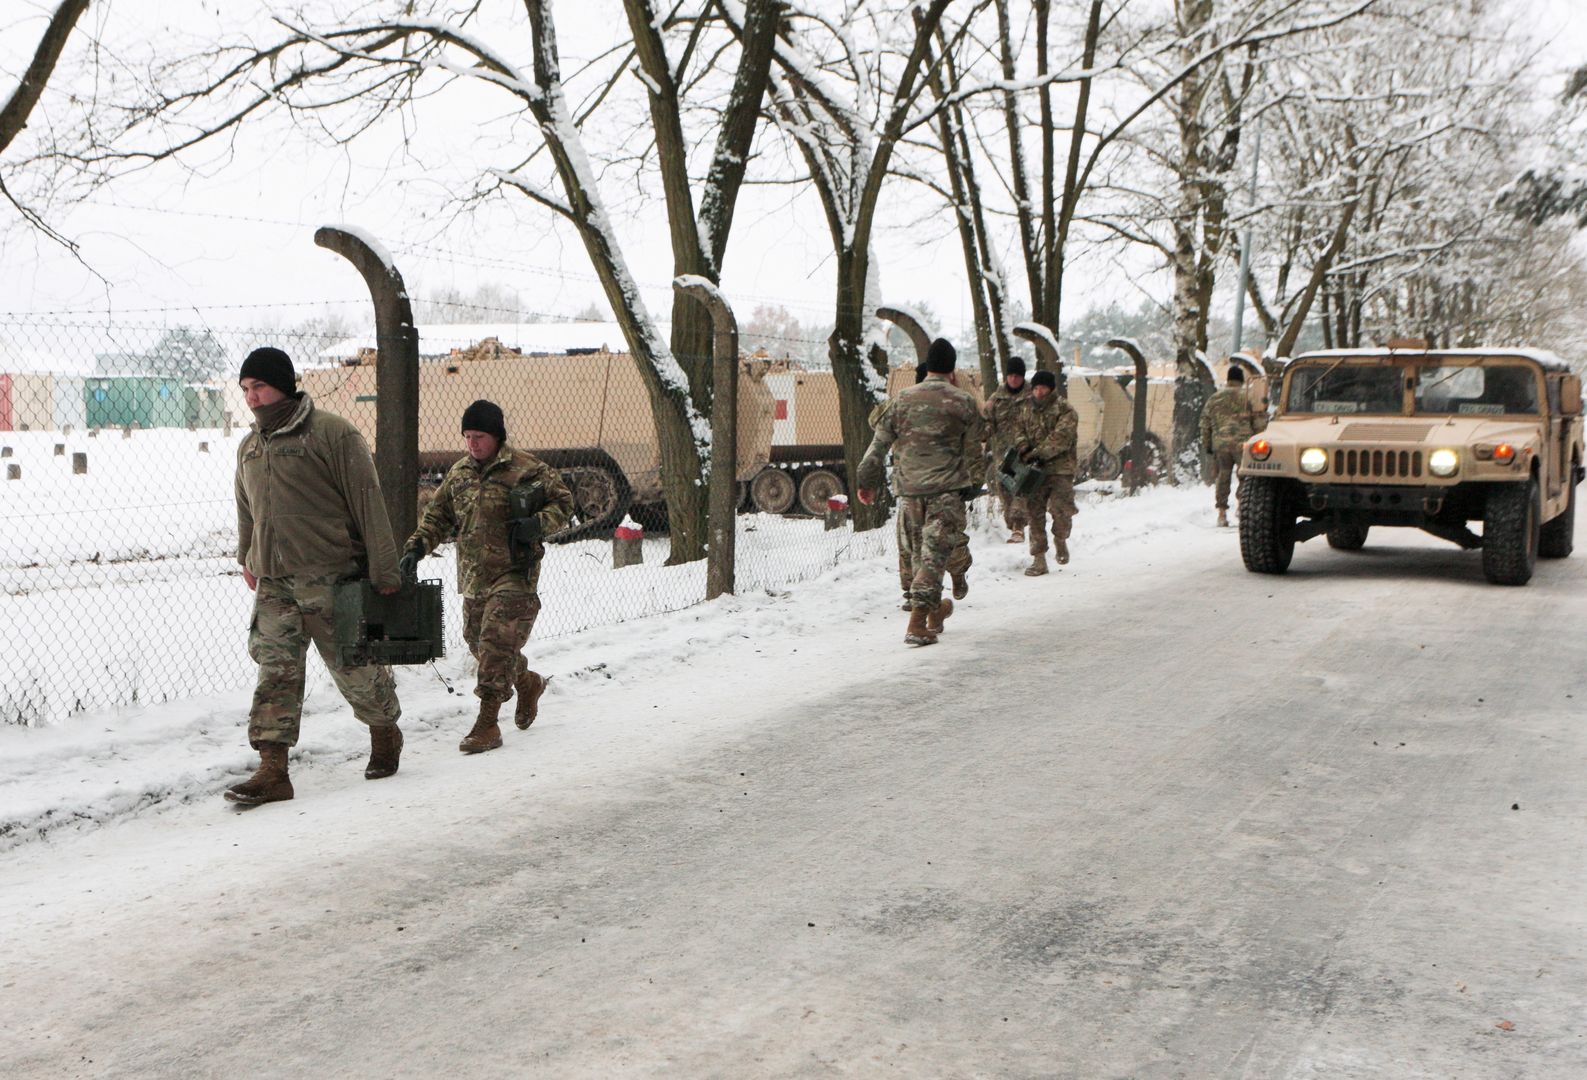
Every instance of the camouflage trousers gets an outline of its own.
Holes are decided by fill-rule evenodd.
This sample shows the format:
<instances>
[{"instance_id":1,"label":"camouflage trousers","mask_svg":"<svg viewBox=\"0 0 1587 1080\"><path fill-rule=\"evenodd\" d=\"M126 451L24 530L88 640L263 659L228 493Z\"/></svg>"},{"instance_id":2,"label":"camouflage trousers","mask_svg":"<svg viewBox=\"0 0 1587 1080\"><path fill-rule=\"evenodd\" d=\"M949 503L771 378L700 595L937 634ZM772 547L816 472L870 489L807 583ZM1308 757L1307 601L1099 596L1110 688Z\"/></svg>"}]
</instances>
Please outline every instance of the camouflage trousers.
<instances>
[{"instance_id":1,"label":"camouflage trousers","mask_svg":"<svg viewBox=\"0 0 1587 1080\"><path fill-rule=\"evenodd\" d=\"M349 579L350 573L259 578L248 642L249 653L260 669L250 712L249 741L256 750L262 741L294 746L298 740L305 684L308 644L312 641L339 690L358 720L372 727L394 727L401 715L394 680L388 666L343 667L337 661L334 638L334 586Z\"/></svg>"},{"instance_id":2,"label":"camouflage trousers","mask_svg":"<svg viewBox=\"0 0 1587 1080\"><path fill-rule=\"evenodd\" d=\"M966 529L967 519L964 501L956 490L932 495L898 497L900 562L901 569L906 559L913 571L906 589L915 608L935 608L941 601L943 575L946 570L962 556L963 566L968 569L969 557Z\"/></svg>"},{"instance_id":3,"label":"camouflage trousers","mask_svg":"<svg viewBox=\"0 0 1587 1080\"><path fill-rule=\"evenodd\" d=\"M1236 444L1215 449L1213 455L1216 472L1215 487L1215 509L1226 511L1229 507L1229 499L1232 479L1238 478L1239 485L1236 489L1237 500L1239 487L1243 487L1244 476L1239 475L1238 465L1242 444Z\"/></svg>"},{"instance_id":4,"label":"camouflage trousers","mask_svg":"<svg viewBox=\"0 0 1587 1080\"><path fill-rule=\"evenodd\" d=\"M901 511L896 518L896 531L898 551L898 567L901 589L906 596L911 593L915 574L915 570L910 552L906 545L904 525L904 516ZM969 570L973 562L968 543L968 539L966 535L953 550L946 562L944 568L947 574L964 574Z\"/></svg>"},{"instance_id":5,"label":"camouflage trousers","mask_svg":"<svg viewBox=\"0 0 1587 1080\"><path fill-rule=\"evenodd\" d=\"M1038 488L1027 495L1023 500L1028 518L1028 547L1031 554L1043 554L1047 551L1046 522L1049 513L1052 520L1051 528L1053 539L1066 542L1071 534L1073 516L1079 512L1074 497L1074 479L1072 475L1048 475Z\"/></svg>"},{"instance_id":6,"label":"camouflage trousers","mask_svg":"<svg viewBox=\"0 0 1587 1080\"><path fill-rule=\"evenodd\" d=\"M541 606L537 593L523 590L505 590L478 597L465 597L463 604L465 640L479 667L475 693L482 700L504 702L513 696L516 682L529 669L523 653Z\"/></svg>"}]
</instances>

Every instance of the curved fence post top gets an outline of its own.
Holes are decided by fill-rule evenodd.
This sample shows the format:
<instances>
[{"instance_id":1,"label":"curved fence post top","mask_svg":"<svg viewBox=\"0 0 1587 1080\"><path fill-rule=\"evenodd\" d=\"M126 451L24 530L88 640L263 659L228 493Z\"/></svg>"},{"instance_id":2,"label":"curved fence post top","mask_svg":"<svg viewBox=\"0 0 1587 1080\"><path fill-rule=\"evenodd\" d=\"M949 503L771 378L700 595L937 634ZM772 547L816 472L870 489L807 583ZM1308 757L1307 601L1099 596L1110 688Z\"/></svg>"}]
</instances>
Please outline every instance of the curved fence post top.
<instances>
[{"instance_id":1,"label":"curved fence post top","mask_svg":"<svg viewBox=\"0 0 1587 1080\"><path fill-rule=\"evenodd\" d=\"M903 330L910 339L916 351L916 364L925 363L931 342L931 336L919 314L904 308L889 306L881 306L876 309L876 316L880 319L893 323Z\"/></svg>"}]
</instances>

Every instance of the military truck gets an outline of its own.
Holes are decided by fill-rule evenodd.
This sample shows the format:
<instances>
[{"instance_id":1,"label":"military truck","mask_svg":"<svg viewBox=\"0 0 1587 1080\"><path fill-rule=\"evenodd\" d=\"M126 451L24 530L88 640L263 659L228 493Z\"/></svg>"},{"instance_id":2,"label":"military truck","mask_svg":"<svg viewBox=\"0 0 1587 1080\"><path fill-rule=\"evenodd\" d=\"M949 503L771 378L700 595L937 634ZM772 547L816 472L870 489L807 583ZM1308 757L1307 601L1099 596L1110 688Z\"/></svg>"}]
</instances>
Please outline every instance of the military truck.
<instances>
[{"instance_id":1,"label":"military truck","mask_svg":"<svg viewBox=\"0 0 1587 1080\"><path fill-rule=\"evenodd\" d=\"M612 527L632 510L654 520L664 520L660 457L647 394L637 364L630 354L599 349L561 354L523 355L489 338L475 346L443 356L422 358L419 365L419 458L422 500L463 453L458 420L471 401L484 397L502 406L509 441L557 467L575 497L576 525L552 539L562 542ZM316 402L352 421L373 447L376 429L374 353L368 350L343 366L301 371L298 381ZM744 369L739 377L738 480L745 485L767 465L770 448L772 398L758 375Z\"/></svg>"},{"instance_id":2,"label":"military truck","mask_svg":"<svg viewBox=\"0 0 1587 1080\"><path fill-rule=\"evenodd\" d=\"M1279 574L1289 568L1295 544L1323 534L1334 549L1360 550L1373 526L1415 527L1468 549L1481 549L1484 574L1494 584L1522 585L1532 577L1536 557L1564 558L1572 551L1577 484L1583 479L1582 382L1560 358L1534 349L1431 349L1419 347L1316 352L1299 356L1285 370L1275 419L1242 448L1239 534L1243 563L1252 572ZM1468 525L1481 522L1480 536Z\"/></svg>"}]
</instances>

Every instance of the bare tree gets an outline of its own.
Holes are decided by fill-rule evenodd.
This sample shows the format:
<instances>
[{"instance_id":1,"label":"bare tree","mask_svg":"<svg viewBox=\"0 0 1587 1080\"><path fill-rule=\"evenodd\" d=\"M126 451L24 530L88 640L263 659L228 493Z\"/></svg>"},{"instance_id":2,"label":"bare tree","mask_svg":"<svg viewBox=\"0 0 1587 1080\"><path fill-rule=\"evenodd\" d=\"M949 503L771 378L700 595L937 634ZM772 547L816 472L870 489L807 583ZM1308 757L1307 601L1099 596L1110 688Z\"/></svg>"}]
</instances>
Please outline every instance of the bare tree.
<instances>
[{"instance_id":1,"label":"bare tree","mask_svg":"<svg viewBox=\"0 0 1587 1080\"><path fill-rule=\"evenodd\" d=\"M49 17L29 63L18 83L0 105L0 194L30 223L69 248L74 246L47 225L37 212L25 205L7 184L7 171L2 167L6 152L27 126L79 20L89 5L89 0L60 0Z\"/></svg>"},{"instance_id":2,"label":"bare tree","mask_svg":"<svg viewBox=\"0 0 1587 1080\"><path fill-rule=\"evenodd\" d=\"M588 146L585 125L629 73L645 86L657 173L666 206L676 269L717 281L765 90L771 47L781 14L780 0L750 0L731 31L714 16L714 0L663 15L647 0L624 0L633 48L619 57L581 109L567 87L549 0L521 0L529 31L530 72L513 57L520 43L474 29L485 0L462 7L430 0L403 4L397 14L329 17L322 23L280 20L278 37L264 45L246 42L168 65L154 73L147 100L128 109L108 142L91 142L76 160L103 177L182 156L223 134L280 109L344 143L357 138L384 116L413 114L419 101L463 81L499 90L530 123L539 141L516 162L479 163L474 200L505 190L517 193L571 225L584 248L646 385L657 437L671 533L671 562L697 560L705 553L705 475L709 458L710 330L693 304L679 307L674 325L677 353L661 333L630 270ZM685 124L684 100L729 53L736 39L742 42L731 88L713 108L715 149L703 184L689 172L689 151L702 132ZM668 37L682 38L681 56L670 55Z\"/></svg>"}]
</instances>

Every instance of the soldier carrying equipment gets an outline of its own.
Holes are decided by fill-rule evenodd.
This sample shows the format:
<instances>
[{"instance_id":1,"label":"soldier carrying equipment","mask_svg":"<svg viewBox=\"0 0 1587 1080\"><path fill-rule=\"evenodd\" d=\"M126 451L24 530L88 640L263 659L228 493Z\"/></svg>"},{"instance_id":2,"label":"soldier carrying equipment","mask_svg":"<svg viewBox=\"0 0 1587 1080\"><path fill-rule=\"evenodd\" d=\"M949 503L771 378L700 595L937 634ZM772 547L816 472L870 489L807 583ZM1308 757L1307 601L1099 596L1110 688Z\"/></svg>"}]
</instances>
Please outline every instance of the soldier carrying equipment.
<instances>
[{"instance_id":1,"label":"soldier carrying equipment","mask_svg":"<svg viewBox=\"0 0 1587 1080\"><path fill-rule=\"evenodd\" d=\"M1018 447L1010 447L1004 454L999 467L999 485L1010 499L1022 499L1038 489L1046 478L1046 474L1039 466L1021 460Z\"/></svg>"}]
</instances>

